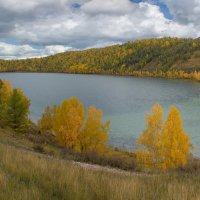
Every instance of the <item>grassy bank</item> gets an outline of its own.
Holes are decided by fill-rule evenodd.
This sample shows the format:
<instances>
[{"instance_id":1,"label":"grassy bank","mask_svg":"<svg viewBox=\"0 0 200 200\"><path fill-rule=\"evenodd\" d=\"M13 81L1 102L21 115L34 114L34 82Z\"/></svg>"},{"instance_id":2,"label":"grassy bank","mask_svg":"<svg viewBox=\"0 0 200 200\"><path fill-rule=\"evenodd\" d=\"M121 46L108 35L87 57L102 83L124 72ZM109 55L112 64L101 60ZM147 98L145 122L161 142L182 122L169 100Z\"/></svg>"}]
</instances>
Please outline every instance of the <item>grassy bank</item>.
<instances>
[{"instance_id":1,"label":"grassy bank","mask_svg":"<svg viewBox=\"0 0 200 200\"><path fill-rule=\"evenodd\" d=\"M114 168L128 171L132 171L134 172L139 170L136 165L135 155L134 152L129 152L121 150L122 149L112 148L108 149L108 151L101 155L99 155L93 152L89 153L79 153L69 150L64 147L59 145L53 136L48 134L40 134L37 129L30 129L25 132L16 132L9 128L3 128L5 129L0 128L0 144L12 146L18 149L29 150L27 151L36 152L53 157L57 159L62 159L84 163L96 164L102 166L106 166ZM197 173L200 172L200 160L198 159L192 158L184 168L175 170L176 171L184 172L189 173L193 172Z\"/></svg>"},{"instance_id":2,"label":"grassy bank","mask_svg":"<svg viewBox=\"0 0 200 200\"><path fill-rule=\"evenodd\" d=\"M192 174L171 173L160 175L142 175L132 174L128 175L123 173L109 172L102 169L94 170L77 166L69 162L46 157L42 155L20 150L13 147L0 144L0 149L0 199L21 199L25 200L36 199L88 199L86 200L95 199L123 200L126 199L146 199L144 200L153 199L166 199L187 200L185 199L195 200L200 199L200 174Z\"/></svg>"},{"instance_id":3,"label":"grassy bank","mask_svg":"<svg viewBox=\"0 0 200 200\"><path fill-rule=\"evenodd\" d=\"M23 133L14 131L8 128L4 129L0 128L0 143L22 149L27 150L34 152L38 152L47 155L60 159L70 160L87 163L96 164L103 166L108 166L120 169L134 171L136 167L135 162L135 158L134 153L131 153L117 149L110 149L103 155L99 155L95 153L78 153L67 149L59 145L53 136L48 134L40 134L37 130L26 130L28 131Z\"/></svg>"},{"instance_id":4,"label":"grassy bank","mask_svg":"<svg viewBox=\"0 0 200 200\"><path fill-rule=\"evenodd\" d=\"M89 158L86 156L81 158L77 155L69 152L61 147L54 144L53 140L46 137L30 131L27 133L16 133L9 129L0 129L0 199L21 199L26 200L37 199L88 199L105 199L113 200L124 199L146 199L144 200L153 199L168 199L185 200L200 199L200 175L197 170L185 170L187 171L178 170L174 172L148 174L135 172L125 171L100 166L74 162L73 160L78 161L86 161L92 163L98 163L102 165L111 166L114 161L110 161L102 158L93 157ZM124 156L122 152L116 152L116 161L121 162L127 162L124 158L120 160L119 155ZM126 165L124 165L114 166L121 168ZM194 165L188 169L193 169ZM199 165L195 166L198 169Z\"/></svg>"}]
</instances>

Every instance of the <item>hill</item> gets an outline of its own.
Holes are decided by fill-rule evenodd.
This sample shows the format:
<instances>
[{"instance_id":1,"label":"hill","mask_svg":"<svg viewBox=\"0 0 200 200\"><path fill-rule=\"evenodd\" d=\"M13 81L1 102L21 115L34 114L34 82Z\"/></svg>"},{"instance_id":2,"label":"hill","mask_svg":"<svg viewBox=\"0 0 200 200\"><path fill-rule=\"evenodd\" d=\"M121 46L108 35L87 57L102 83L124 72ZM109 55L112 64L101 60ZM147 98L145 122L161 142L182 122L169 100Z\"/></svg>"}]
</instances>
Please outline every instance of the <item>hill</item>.
<instances>
[{"instance_id":1,"label":"hill","mask_svg":"<svg viewBox=\"0 0 200 200\"><path fill-rule=\"evenodd\" d=\"M0 188L0 199L8 199L6 200L19 199L27 200L36 199L74 199L78 200L85 199L105 199L113 200L132 199L159 199L163 200L171 199L184 200L189 199L198 200L200 195L200 184L199 186L200 174L197 172L192 173L178 172L171 172L160 174L148 174L132 172L126 172L110 168L93 165L81 164L65 158L64 159L52 153L57 148L52 146L51 153L46 150L50 148L50 144L45 143L45 153L39 153L34 151L34 140L30 133L28 141L26 134L16 133L9 129L0 129ZM41 142L41 137L37 136L37 140Z\"/></svg>"},{"instance_id":2,"label":"hill","mask_svg":"<svg viewBox=\"0 0 200 200\"><path fill-rule=\"evenodd\" d=\"M200 39L170 38L162 38L160 39L147 39L130 42L120 45L116 45L108 47L78 51L70 51L43 58L37 58L21 60L0 60L0 71L3 72L21 71L32 72L54 72L77 73L94 73L117 74L132 73L135 71L164 71L162 72L178 70L188 72L192 72L200 70Z\"/></svg>"}]
</instances>

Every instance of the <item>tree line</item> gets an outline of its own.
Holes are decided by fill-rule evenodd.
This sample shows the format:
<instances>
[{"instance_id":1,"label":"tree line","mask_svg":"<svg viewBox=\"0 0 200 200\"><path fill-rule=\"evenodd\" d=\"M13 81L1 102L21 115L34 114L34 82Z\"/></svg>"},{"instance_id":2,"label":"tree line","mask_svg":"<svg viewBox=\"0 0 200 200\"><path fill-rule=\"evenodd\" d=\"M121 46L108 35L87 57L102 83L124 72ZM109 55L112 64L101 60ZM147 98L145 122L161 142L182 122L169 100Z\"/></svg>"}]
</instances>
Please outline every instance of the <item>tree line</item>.
<instances>
[{"instance_id":1,"label":"tree line","mask_svg":"<svg viewBox=\"0 0 200 200\"><path fill-rule=\"evenodd\" d=\"M4 80L0 80L0 127L4 127L8 126L16 130L22 130L28 127L29 123L29 117L28 119L29 112L30 100L26 97L21 89L17 88L13 89L9 81Z\"/></svg>"},{"instance_id":2,"label":"tree line","mask_svg":"<svg viewBox=\"0 0 200 200\"><path fill-rule=\"evenodd\" d=\"M74 97L69 99L64 100L61 105L56 105L52 107L47 106L37 124L41 134L47 134L55 137L57 143L72 151L81 153L94 152L100 155L105 155L113 152L113 148L108 145L110 125L110 121L103 122L102 120L103 112L94 106L88 107L86 114L84 106L77 98ZM183 128L180 111L174 106L172 106L165 122L163 120L163 113L162 106L156 103L152 108L151 113L146 116L146 128L137 140L137 147L134 153L138 168L146 170L158 169L162 170L173 169L180 167L184 167L192 156L192 147L189 136L185 132ZM30 101L24 94L22 90L17 88L13 89L10 83L5 80L0 80L0 123L1 127L9 127L17 131L23 131L33 124L29 119L29 113Z\"/></svg>"},{"instance_id":3,"label":"tree line","mask_svg":"<svg viewBox=\"0 0 200 200\"><path fill-rule=\"evenodd\" d=\"M109 47L92 49L80 51L70 51L43 58L36 58L20 60L0 60L0 71L3 72L23 71L32 72L53 72L76 73L114 74L127 74L134 75L135 72L149 72L160 71L164 72L171 71L183 71L188 73L196 71L199 71L200 67L199 63L200 57L200 39L170 38L162 38L158 39L145 39L127 43L120 45L114 45Z\"/></svg>"}]
</instances>

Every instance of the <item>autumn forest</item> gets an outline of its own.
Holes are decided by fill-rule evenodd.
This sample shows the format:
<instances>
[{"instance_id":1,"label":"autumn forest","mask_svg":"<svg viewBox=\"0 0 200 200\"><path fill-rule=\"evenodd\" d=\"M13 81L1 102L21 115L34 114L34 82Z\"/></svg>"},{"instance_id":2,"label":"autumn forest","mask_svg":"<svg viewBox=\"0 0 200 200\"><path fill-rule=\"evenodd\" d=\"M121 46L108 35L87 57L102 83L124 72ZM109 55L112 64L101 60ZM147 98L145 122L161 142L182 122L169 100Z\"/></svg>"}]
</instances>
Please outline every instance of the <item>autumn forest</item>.
<instances>
[{"instance_id":1,"label":"autumn forest","mask_svg":"<svg viewBox=\"0 0 200 200\"><path fill-rule=\"evenodd\" d=\"M0 60L0 72L56 72L72 73L105 74L123 75L144 76L150 76L176 78L188 78L199 79L198 70L199 72L200 50L200 39L163 38L159 39L145 39L127 43L120 45L114 45L109 47L92 49L77 51L70 51L43 58L36 58L20 60Z\"/></svg>"}]
</instances>

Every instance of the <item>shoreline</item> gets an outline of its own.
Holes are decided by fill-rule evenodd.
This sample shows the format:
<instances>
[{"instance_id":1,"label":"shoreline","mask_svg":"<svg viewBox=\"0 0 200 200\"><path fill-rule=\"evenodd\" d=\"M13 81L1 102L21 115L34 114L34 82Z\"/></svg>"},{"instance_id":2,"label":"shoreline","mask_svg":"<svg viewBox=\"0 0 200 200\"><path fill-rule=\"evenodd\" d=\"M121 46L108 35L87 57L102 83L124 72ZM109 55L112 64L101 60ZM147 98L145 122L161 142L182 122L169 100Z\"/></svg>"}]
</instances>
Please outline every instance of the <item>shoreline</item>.
<instances>
[{"instance_id":1,"label":"shoreline","mask_svg":"<svg viewBox=\"0 0 200 200\"><path fill-rule=\"evenodd\" d=\"M46 74L44 73L53 74L60 74L79 75L94 75L99 76L103 75L104 76L120 77L124 77L147 78L155 78L177 80L189 80L197 82L200 82L200 72L194 71L190 73L189 73L182 71L169 71L165 72L161 71L136 71L124 73L119 73L101 72L83 72L64 72L60 71L56 72L52 71L27 71L23 70L21 71L0 71L0 74L9 73L25 73L29 74L33 73L38 74ZM172 77L171 75L172 73Z\"/></svg>"}]
</instances>

